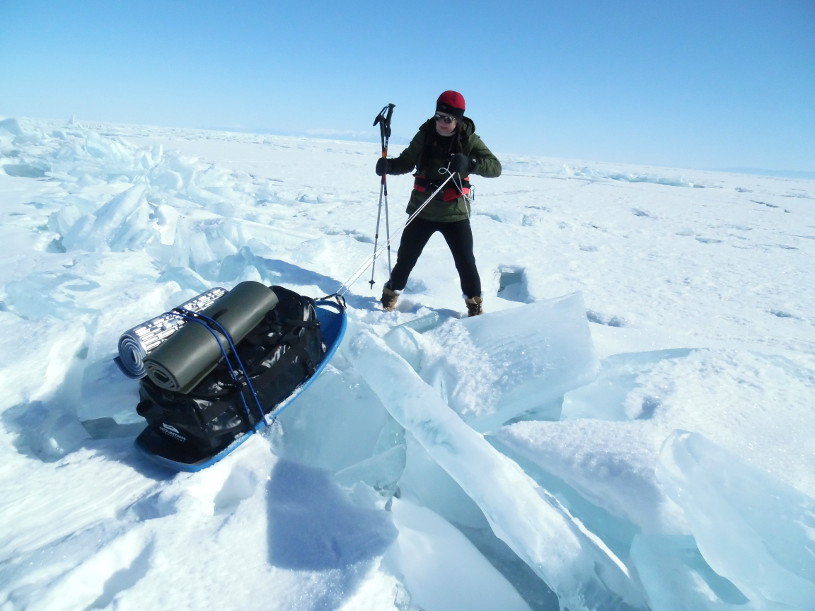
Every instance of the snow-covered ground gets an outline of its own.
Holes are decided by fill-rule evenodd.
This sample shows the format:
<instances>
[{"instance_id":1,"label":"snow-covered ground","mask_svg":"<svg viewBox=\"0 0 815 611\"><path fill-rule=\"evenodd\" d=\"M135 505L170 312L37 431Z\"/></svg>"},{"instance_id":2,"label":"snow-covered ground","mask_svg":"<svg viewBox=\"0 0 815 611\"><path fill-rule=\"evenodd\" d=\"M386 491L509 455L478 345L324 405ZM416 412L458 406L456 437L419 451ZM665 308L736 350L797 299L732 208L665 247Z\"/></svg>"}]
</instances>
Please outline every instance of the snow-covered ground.
<instances>
[{"instance_id":1,"label":"snow-covered ground","mask_svg":"<svg viewBox=\"0 0 815 611\"><path fill-rule=\"evenodd\" d=\"M498 152L505 169L500 179L477 179L472 219L487 314L467 320L452 260L440 236L434 237L414 272L397 311L388 314L376 306L388 266L386 250L377 257L373 290L369 284L380 183L373 171L380 144L116 125L67 124L11 118L0 121L0 257L0 609L508 610L513 609L814 609L815 601L815 181L526 157ZM349 304L349 333L326 371L273 426L220 463L197 474L170 474L135 452L137 385L113 364L120 334L214 286L230 288L244 279L282 285L315 298L343 290ZM411 177L388 178L390 230L397 244Z\"/></svg>"}]
</instances>

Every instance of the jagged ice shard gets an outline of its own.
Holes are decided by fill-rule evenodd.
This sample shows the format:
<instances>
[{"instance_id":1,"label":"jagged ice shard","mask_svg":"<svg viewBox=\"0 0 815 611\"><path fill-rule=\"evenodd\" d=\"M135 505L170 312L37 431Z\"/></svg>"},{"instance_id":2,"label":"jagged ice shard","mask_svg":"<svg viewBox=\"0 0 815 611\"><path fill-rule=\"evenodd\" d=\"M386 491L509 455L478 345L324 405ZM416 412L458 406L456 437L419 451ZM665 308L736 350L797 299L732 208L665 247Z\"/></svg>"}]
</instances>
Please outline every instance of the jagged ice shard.
<instances>
[{"instance_id":1,"label":"jagged ice shard","mask_svg":"<svg viewBox=\"0 0 815 611\"><path fill-rule=\"evenodd\" d=\"M564 394L593 380L598 368L581 293L574 293L556 299L542 300L516 308L490 313L489 317L473 317L464 323L453 320L421 335L405 324L390 331L387 338L389 346L408 360L424 381L437 390L446 403L473 428L488 433L511 419L532 411L553 407L558 412ZM518 324L519 318L529 323Z\"/></svg>"},{"instance_id":2,"label":"jagged ice shard","mask_svg":"<svg viewBox=\"0 0 815 611\"><path fill-rule=\"evenodd\" d=\"M381 374L368 379L368 383L391 414L424 448L440 467L450 475L483 512L493 531L555 591L564 607L572 609L636 609L645 608L624 564L595 536L576 519L553 496L536 484L516 463L493 448L480 434L465 423L442 399L436 391L419 377L406 361L369 332L355 338L348 352L355 367L361 370L377 370Z\"/></svg>"},{"instance_id":3,"label":"jagged ice shard","mask_svg":"<svg viewBox=\"0 0 815 611\"><path fill-rule=\"evenodd\" d=\"M811 498L776 480L696 433L677 431L664 444L657 472L659 480L669 497L683 509L701 554L713 570L729 580L760 609L815 609L815 503Z\"/></svg>"}]
</instances>

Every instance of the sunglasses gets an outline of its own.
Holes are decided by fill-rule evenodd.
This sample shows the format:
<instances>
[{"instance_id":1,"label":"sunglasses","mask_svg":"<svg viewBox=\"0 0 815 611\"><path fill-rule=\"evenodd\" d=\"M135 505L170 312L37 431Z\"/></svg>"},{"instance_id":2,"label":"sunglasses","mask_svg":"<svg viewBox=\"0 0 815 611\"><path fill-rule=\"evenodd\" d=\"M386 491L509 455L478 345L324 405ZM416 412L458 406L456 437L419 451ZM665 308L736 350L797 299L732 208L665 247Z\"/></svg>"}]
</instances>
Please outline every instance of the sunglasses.
<instances>
[{"instance_id":1,"label":"sunglasses","mask_svg":"<svg viewBox=\"0 0 815 611\"><path fill-rule=\"evenodd\" d=\"M439 114L435 114L434 117L435 121L440 121L446 124L450 124L457 120L455 119L457 118L446 115Z\"/></svg>"}]
</instances>

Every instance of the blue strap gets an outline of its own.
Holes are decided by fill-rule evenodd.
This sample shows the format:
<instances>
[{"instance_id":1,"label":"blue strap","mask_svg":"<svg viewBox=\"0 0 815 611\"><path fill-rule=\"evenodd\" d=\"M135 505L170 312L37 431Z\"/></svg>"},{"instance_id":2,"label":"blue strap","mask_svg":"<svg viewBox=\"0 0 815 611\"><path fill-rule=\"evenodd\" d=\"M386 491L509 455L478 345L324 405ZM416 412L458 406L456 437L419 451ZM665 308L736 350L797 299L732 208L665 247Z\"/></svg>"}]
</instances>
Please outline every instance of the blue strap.
<instances>
[{"instance_id":1,"label":"blue strap","mask_svg":"<svg viewBox=\"0 0 815 611\"><path fill-rule=\"evenodd\" d=\"M258 429L261 422L265 422L265 413L255 390L251 382L249 374L240 358L230 335L218 321L205 315L182 308L176 308L172 311L186 320L202 325L212 334L219 346L229 369L232 379L236 382L247 415L251 422L250 410L245 397L240 388L241 382L235 374L235 368L241 372L257 406L260 417L254 428ZM226 349L215 330L220 331L226 339L238 366L233 367Z\"/></svg>"}]
</instances>

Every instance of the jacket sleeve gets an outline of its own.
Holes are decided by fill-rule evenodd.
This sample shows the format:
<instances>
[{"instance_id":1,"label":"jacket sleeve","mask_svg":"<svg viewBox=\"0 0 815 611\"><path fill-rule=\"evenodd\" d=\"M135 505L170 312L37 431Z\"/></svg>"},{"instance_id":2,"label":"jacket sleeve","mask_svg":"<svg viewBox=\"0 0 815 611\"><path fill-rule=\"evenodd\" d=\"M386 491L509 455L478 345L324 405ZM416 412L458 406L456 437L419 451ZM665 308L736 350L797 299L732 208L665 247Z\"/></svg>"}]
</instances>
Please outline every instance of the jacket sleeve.
<instances>
[{"instance_id":1,"label":"jacket sleeve","mask_svg":"<svg viewBox=\"0 0 815 611\"><path fill-rule=\"evenodd\" d=\"M413 138L407 148L402 151L397 157L391 159L390 169L389 173L396 175L409 173L414 170L418 161L424 142L424 138L420 130Z\"/></svg>"},{"instance_id":2,"label":"jacket sleeve","mask_svg":"<svg viewBox=\"0 0 815 611\"><path fill-rule=\"evenodd\" d=\"M476 134L471 134L470 139L472 146L469 157L475 160L475 165L470 171L470 173L486 177L497 177L501 175L502 169L501 163L497 158Z\"/></svg>"}]
</instances>

